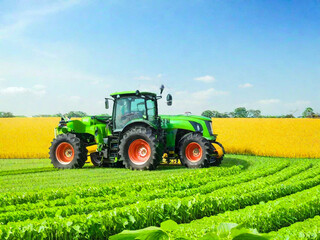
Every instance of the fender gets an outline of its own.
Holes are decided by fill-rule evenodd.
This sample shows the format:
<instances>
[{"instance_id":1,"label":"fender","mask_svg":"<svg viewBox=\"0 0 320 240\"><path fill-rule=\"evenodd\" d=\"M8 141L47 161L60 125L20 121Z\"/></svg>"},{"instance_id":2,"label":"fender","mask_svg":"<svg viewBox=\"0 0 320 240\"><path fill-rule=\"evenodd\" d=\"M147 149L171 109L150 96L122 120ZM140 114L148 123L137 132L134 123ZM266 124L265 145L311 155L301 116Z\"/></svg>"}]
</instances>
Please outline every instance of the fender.
<instances>
[{"instance_id":1,"label":"fender","mask_svg":"<svg viewBox=\"0 0 320 240\"><path fill-rule=\"evenodd\" d=\"M130 121L124 126L124 127L121 131L121 132L120 136L121 135L130 128L135 125L145 125L149 126L154 129L156 130L157 128L157 126L153 123L149 121L142 119L134 119Z\"/></svg>"},{"instance_id":2,"label":"fender","mask_svg":"<svg viewBox=\"0 0 320 240\"><path fill-rule=\"evenodd\" d=\"M179 143L175 145L179 146L182 140L183 140L190 135L194 133L195 132L190 132L182 136L178 142ZM200 135L202 136L201 133Z\"/></svg>"}]
</instances>

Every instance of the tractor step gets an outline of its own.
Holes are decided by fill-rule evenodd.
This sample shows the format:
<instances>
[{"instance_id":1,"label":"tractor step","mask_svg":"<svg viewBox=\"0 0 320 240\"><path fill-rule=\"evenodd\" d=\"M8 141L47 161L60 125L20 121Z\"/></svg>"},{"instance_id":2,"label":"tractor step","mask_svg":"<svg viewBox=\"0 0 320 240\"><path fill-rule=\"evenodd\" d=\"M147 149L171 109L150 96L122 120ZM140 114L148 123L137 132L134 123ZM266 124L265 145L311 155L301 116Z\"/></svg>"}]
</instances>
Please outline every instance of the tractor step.
<instances>
[{"instance_id":1,"label":"tractor step","mask_svg":"<svg viewBox=\"0 0 320 240\"><path fill-rule=\"evenodd\" d=\"M109 161L113 163L116 157L117 157L117 153L111 153L109 157Z\"/></svg>"},{"instance_id":2,"label":"tractor step","mask_svg":"<svg viewBox=\"0 0 320 240\"><path fill-rule=\"evenodd\" d=\"M117 156L118 156L119 146L119 138L114 136L112 137L110 137L109 146L109 161L114 162Z\"/></svg>"}]
</instances>

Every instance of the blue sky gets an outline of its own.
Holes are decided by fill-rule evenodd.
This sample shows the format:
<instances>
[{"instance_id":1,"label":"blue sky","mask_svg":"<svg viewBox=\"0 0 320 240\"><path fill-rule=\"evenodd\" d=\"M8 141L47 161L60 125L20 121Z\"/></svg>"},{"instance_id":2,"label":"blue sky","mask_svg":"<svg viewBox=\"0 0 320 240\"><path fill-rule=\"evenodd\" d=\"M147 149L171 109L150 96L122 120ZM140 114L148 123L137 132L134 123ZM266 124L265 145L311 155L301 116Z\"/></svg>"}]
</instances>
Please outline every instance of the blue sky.
<instances>
[{"instance_id":1,"label":"blue sky","mask_svg":"<svg viewBox=\"0 0 320 240\"><path fill-rule=\"evenodd\" d=\"M92 114L104 113L104 97L115 91L143 89L156 92L162 83L166 86L165 93L173 94L173 107L166 106L163 99L160 105L160 113L182 113L190 111L196 115L207 109L229 112L241 105L251 109L261 109L263 114L283 114L292 113L299 116L306 106L312 106L316 112L320 112L320 1L203 1L199 0L189 1L121 1L91 1L87 0L45 1L6 1L0 1L0 111L10 111L14 113L27 115L63 112L79 110Z\"/></svg>"}]
</instances>

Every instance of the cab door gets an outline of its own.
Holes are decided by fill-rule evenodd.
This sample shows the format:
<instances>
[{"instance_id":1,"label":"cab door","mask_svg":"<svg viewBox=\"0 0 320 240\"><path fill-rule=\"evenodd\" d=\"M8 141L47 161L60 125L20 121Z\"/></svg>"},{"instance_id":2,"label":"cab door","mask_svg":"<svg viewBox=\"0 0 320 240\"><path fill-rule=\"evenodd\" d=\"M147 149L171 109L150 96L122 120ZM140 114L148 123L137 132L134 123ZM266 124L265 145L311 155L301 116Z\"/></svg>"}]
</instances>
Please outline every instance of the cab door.
<instances>
[{"instance_id":1,"label":"cab door","mask_svg":"<svg viewBox=\"0 0 320 240\"><path fill-rule=\"evenodd\" d=\"M117 132L122 131L126 124L131 121L135 119L142 119L145 115L146 117L146 108L145 99L137 97L124 97L116 100L114 110L113 117L114 115L114 131Z\"/></svg>"}]
</instances>

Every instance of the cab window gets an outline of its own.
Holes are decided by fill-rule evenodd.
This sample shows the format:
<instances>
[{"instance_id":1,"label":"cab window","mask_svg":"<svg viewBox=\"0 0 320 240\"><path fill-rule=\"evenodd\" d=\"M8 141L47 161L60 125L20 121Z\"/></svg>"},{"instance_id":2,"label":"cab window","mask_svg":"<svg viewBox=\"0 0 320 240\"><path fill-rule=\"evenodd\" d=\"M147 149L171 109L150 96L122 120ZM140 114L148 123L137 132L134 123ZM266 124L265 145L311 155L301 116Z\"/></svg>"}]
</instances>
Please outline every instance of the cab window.
<instances>
[{"instance_id":1,"label":"cab window","mask_svg":"<svg viewBox=\"0 0 320 240\"><path fill-rule=\"evenodd\" d=\"M116 101L115 123L115 129L121 129L130 121L134 119L146 117L145 99L140 98L136 97L129 97L127 98L121 98Z\"/></svg>"}]
</instances>

